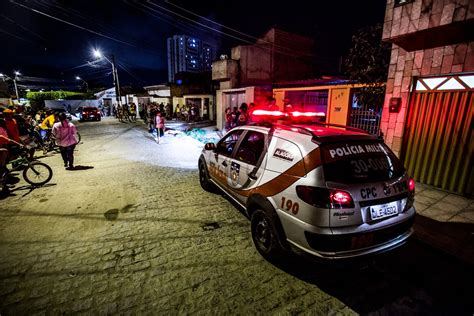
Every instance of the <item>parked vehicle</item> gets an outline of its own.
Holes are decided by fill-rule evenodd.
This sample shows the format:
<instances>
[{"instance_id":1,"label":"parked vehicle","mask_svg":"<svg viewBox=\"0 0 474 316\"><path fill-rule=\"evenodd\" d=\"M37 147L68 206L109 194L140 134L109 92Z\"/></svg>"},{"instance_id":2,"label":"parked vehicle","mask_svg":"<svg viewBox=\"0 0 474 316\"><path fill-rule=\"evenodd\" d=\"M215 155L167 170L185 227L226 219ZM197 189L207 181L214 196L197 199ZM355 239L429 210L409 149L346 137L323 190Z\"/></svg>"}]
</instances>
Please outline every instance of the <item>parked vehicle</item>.
<instances>
[{"instance_id":1,"label":"parked vehicle","mask_svg":"<svg viewBox=\"0 0 474 316\"><path fill-rule=\"evenodd\" d=\"M212 191L217 187L241 206L251 220L252 239L258 251L265 257L272 258L281 254L283 249L294 249L319 257L332 259L354 257L383 252L404 244L412 233L415 212L414 203L414 181L407 174L402 164L382 140L361 130L349 127L323 123L303 124L286 123L280 124L266 122L233 128L217 144L207 143L198 161L200 184L205 190Z\"/></svg>"},{"instance_id":2,"label":"parked vehicle","mask_svg":"<svg viewBox=\"0 0 474 316\"><path fill-rule=\"evenodd\" d=\"M101 119L101 115L100 110L96 107L90 106L86 106L88 107L82 107L79 112L79 117L80 121L87 121L91 120L100 121Z\"/></svg>"}]
</instances>

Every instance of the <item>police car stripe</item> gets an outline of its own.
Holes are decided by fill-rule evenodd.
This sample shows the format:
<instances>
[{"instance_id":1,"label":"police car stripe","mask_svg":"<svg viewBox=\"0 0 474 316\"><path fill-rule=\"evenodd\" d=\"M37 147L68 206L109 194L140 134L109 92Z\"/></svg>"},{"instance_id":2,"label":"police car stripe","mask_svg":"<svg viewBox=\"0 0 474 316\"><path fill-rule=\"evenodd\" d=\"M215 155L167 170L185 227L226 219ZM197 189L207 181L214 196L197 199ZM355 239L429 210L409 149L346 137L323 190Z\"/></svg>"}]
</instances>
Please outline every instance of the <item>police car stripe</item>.
<instances>
[{"instance_id":1,"label":"police car stripe","mask_svg":"<svg viewBox=\"0 0 474 316\"><path fill-rule=\"evenodd\" d=\"M231 188L237 194L248 197L252 194L260 194L266 197L275 195L281 192L297 181L302 177L322 164L321 160L320 149L316 148L301 160L284 172L283 172L278 176L271 180L261 185L251 189L246 190L242 190Z\"/></svg>"}]
</instances>

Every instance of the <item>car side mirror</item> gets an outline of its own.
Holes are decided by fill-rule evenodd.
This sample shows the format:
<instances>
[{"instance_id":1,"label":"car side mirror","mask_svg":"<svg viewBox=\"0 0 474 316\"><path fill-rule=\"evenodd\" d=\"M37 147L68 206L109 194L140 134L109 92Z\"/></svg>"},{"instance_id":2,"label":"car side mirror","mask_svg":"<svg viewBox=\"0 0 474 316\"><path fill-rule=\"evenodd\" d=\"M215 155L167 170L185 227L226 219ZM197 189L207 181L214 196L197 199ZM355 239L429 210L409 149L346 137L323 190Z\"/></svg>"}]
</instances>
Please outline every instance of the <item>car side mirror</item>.
<instances>
[{"instance_id":1,"label":"car side mirror","mask_svg":"<svg viewBox=\"0 0 474 316\"><path fill-rule=\"evenodd\" d=\"M206 143L205 145L205 149L208 150L214 150L216 149L216 145L213 143Z\"/></svg>"}]
</instances>

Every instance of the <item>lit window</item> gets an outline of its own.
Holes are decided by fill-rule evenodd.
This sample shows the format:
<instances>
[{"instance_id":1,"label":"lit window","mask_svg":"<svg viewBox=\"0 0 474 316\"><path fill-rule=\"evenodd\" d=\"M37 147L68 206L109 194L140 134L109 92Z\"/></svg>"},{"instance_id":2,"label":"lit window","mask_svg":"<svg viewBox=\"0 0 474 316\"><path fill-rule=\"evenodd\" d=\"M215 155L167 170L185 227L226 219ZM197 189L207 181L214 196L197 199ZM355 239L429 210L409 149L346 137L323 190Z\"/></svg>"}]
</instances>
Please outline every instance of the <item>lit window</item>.
<instances>
[{"instance_id":1,"label":"lit window","mask_svg":"<svg viewBox=\"0 0 474 316\"><path fill-rule=\"evenodd\" d=\"M416 91L426 91L427 89L419 80L416 85Z\"/></svg>"},{"instance_id":2,"label":"lit window","mask_svg":"<svg viewBox=\"0 0 474 316\"><path fill-rule=\"evenodd\" d=\"M446 77L438 77L436 78L427 78L423 79L424 83L431 89L434 89L440 84L448 78Z\"/></svg>"},{"instance_id":3,"label":"lit window","mask_svg":"<svg viewBox=\"0 0 474 316\"><path fill-rule=\"evenodd\" d=\"M439 86L438 90L463 90L465 89L464 86L459 83L456 79L452 78L449 79L449 80L440 87Z\"/></svg>"},{"instance_id":4,"label":"lit window","mask_svg":"<svg viewBox=\"0 0 474 316\"><path fill-rule=\"evenodd\" d=\"M469 86L470 89L474 88L474 75L469 75L471 76L460 76L459 79L461 79L465 84Z\"/></svg>"}]
</instances>

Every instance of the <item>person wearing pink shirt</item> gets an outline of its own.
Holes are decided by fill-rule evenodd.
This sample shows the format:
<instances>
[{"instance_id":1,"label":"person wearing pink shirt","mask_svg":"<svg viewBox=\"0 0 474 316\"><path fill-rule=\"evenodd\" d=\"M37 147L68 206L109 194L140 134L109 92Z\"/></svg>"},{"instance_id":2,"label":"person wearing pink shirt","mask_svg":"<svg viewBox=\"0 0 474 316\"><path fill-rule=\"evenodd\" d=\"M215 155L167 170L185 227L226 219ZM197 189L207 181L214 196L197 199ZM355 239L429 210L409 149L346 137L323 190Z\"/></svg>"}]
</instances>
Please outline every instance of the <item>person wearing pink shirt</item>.
<instances>
[{"instance_id":1,"label":"person wearing pink shirt","mask_svg":"<svg viewBox=\"0 0 474 316\"><path fill-rule=\"evenodd\" d=\"M74 170L74 150L77 143L77 131L75 126L67 120L67 117L65 113L59 113L59 119L60 121L54 124L52 130L52 135L55 137L56 143L59 146L61 155L64 162L64 167L68 170Z\"/></svg>"}]
</instances>

